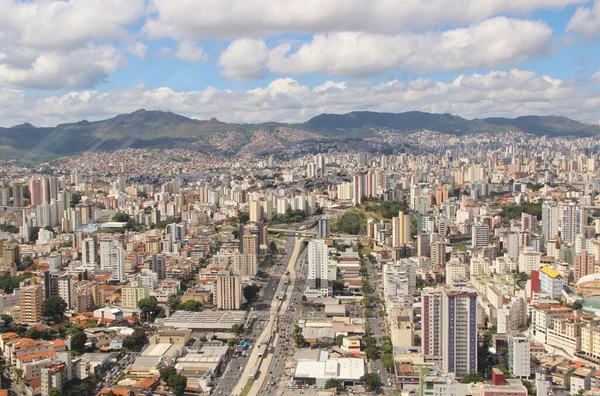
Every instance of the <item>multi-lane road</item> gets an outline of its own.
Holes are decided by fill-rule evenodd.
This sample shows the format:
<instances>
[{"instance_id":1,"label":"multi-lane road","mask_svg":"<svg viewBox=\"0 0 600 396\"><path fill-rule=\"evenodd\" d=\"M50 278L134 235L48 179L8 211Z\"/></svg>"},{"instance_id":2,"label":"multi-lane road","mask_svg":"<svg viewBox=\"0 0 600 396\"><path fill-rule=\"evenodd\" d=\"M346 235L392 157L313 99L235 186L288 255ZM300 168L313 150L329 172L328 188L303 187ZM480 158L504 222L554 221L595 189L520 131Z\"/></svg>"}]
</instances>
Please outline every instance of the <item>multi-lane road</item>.
<instances>
[{"instance_id":1,"label":"multi-lane road","mask_svg":"<svg viewBox=\"0 0 600 396\"><path fill-rule=\"evenodd\" d=\"M298 318L298 313L302 310L298 309L302 302L302 296L306 286L307 261L306 250L304 250L300 257L292 275L295 280L288 291L287 302L287 309L283 311L279 318L279 337L269 364L265 380L260 390L260 395L276 395L279 389L286 386L288 374L285 369L288 357L292 355L294 350L291 336L295 324ZM290 334L289 338L286 336Z\"/></svg>"},{"instance_id":2,"label":"multi-lane road","mask_svg":"<svg viewBox=\"0 0 600 396\"><path fill-rule=\"evenodd\" d=\"M250 368L247 368L249 360L256 361L252 358L259 346L259 340L265 328L269 324L272 304L276 303L273 300L280 285L281 280L287 270L289 262L292 258L294 246L294 238L286 238L285 251L278 265L273 267L269 278L267 282L263 287L261 299L255 304L258 309L250 313L252 319L252 323L250 333L246 335L251 345L251 349L248 352L250 357L233 357L221 377L217 379L217 385L215 389L215 395L231 395L240 393L234 393L234 389L240 383L246 381Z\"/></svg>"}]
</instances>

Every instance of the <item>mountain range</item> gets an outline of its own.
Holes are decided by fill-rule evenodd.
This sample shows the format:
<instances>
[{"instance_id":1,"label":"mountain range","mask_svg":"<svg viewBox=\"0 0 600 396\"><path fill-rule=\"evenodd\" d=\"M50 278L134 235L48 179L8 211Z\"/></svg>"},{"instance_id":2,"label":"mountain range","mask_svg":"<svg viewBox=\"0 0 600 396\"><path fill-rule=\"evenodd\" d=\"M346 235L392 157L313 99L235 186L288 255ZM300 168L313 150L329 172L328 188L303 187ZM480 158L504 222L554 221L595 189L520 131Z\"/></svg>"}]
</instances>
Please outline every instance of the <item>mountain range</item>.
<instances>
[{"instance_id":1,"label":"mountain range","mask_svg":"<svg viewBox=\"0 0 600 396\"><path fill-rule=\"evenodd\" d=\"M385 113L358 111L345 114L321 114L304 123L288 124L271 122L259 124L238 124L221 122L215 119L199 120L189 118L170 112L140 110L131 113L119 115L113 118L94 122L84 121L61 124L54 127L36 127L28 123L6 128L0 128L0 155L6 158L26 159L32 163L93 150L111 150L129 147L140 148L166 148L192 144L200 150L204 149L227 155L251 152L263 142L273 149L288 147L290 142L349 137L356 138L372 137L381 129L399 133L424 129L457 135L477 133L499 133L509 131L516 131L539 136L589 136L600 135L600 126L589 125L560 116L525 116L511 119L498 117L472 120L449 114L435 114L415 111L400 113Z\"/></svg>"}]
</instances>

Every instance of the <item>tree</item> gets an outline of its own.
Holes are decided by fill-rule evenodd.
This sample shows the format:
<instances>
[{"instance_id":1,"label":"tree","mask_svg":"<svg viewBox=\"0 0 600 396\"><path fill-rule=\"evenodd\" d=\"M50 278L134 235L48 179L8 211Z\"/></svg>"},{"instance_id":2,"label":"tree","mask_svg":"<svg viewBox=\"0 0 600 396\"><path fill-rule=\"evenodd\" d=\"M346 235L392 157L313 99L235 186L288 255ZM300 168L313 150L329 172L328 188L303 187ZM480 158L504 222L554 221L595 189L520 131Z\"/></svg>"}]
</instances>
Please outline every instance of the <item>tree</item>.
<instances>
[{"instance_id":1,"label":"tree","mask_svg":"<svg viewBox=\"0 0 600 396\"><path fill-rule=\"evenodd\" d=\"M125 213L121 212L117 212L112 216L112 220L116 222L126 222L130 220L130 216Z\"/></svg>"},{"instance_id":2,"label":"tree","mask_svg":"<svg viewBox=\"0 0 600 396\"><path fill-rule=\"evenodd\" d=\"M139 352L146 345L148 341L146 334L143 330L137 329L130 335L126 337L123 341L123 347L133 351Z\"/></svg>"},{"instance_id":3,"label":"tree","mask_svg":"<svg viewBox=\"0 0 600 396\"><path fill-rule=\"evenodd\" d=\"M53 296L43 301L43 315L48 318L52 318L53 319L58 320L62 319L67 308L67 304L61 297L57 296Z\"/></svg>"},{"instance_id":4,"label":"tree","mask_svg":"<svg viewBox=\"0 0 600 396\"><path fill-rule=\"evenodd\" d=\"M49 390L48 396L60 396L61 393L60 392L57 388L53 387Z\"/></svg>"},{"instance_id":5,"label":"tree","mask_svg":"<svg viewBox=\"0 0 600 396\"><path fill-rule=\"evenodd\" d=\"M331 378L327 380L325 384L325 389L330 389L334 388L339 391L343 389L343 384L339 379L333 378Z\"/></svg>"},{"instance_id":6,"label":"tree","mask_svg":"<svg viewBox=\"0 0 600 396\"><path fill-rule=\"evenodd\" d=\"M177 372L175 368L173 367L164 367L159 370L160 375L161 379L163 382L167 382L171 375L177 374Z\"/></svg>"},{"instance_id":7,"label":"tree","mask_svg":"<svg viewBox=\"0 0 600 396\"><path fill-rule=\"evenodd\" d=\"M387 354L383 354L382 359L383 366L386 368L393 368L394 366L394 359L392 354L390 353L385 353Z\"/></svg>"},{"instance_id":8,"label":"tree","mask_svg":"<svg viewBox=\"0 0 600 396\"><path fill-rule=\"evenodd\" d=\"M180 308L180 303L178 295L174 294L173 294L168 297L167 306L170 310L172 312L173 312Z\"/></svg>"},{"instance_id":9,"label":"tree","mask_svg":"<svg viewBox=\"0 0 600 396\"><path fill-rule=\"evenodd\" d=\"M389 353L391 352L393 348L392 344L388 343L384 343L381 348L383 353Z\"/></svg>"},{"instance_id":10,"label":"tree","mask_svg":"<svg viewBox=\"0 0 600 396\"><path fill-rule=\"evenodd\" d=\"M341 347L343 343L343 339L345 338L344 334L340 334L336 336L336 345L339 347Z\"/></svg>"},{"instance_id":11,"label":"tree","mask_svg":"<svg viewBox=\"0 0 600 396\"><path fill-rule=\"evenodd\" d=\"M248 223L249 219L249 213L245 212L241 212L237 215L237 219L240 224L244 224Z\"/></svg>"},{"instance_id":12,"label":"tree","mask_svg":"<svg viewBox=\"0 0 600 396\"><path fill-rule=\"evenodd\" d=\"M0 317L0 321L1 319L4 323L4 326L8 326L13 322L13 318L9 315L5 314L1 314Z\"/></svg>"},{"instance_id":13,"label":"tree","mask_svg":"<svg viewBox=\"0 0 600 396\"><path fill-rule=\"evenodd\" d=\"M378 352L376 347L372 346L368 346L370 347L365 348L365 352L369 360L375 360L377 357Z\"/></svg>"},{"instance_id":14,"label":"tree","mask_svg":"<svg viewBox=\"0 0 600 396\"><path fill-rule=\"evenodd\" d=\"M168 379L167 383L168 385L176 396L182 396L184 393L187 386L187 379L186 377L179 374L172 374Z\"/></svg>"},{"instance_id":15,"label":"tree","mask_svg":"<svg viewBox=\"0 0 600 396\"><path fill-rule=\"evenodd\" d=\"M82 196L82 194L78 192L75 192L71 194L70 206L73 208L78 204L80 203Z\"/></svg>"},{"instance_id":16,"label":"tree","mask_svg":"<svg viewBox=\"0 0 600 396\"><path fill-rule=\"evenodd\" d=\"M248 303L252 303L258 299L258 293L260 292L260 288L259 286L254 284L251 284L244 287L243 292L244 297Z\"/></svg>"},{"instance_id":17,"label":"tree","mask_svg":"<svg viewBox=\"0 0 600 396\"><path fill-rule=\"evenodd\" d=\"M187 311L198 312L202 310L202 305L199 301L189 300L179 305L179 309Z\"/></svg>"},{"instance_id":18,"label":"tree","mask_svg":"<svg viewBox=\"0 0 600 396\"><path fill-rule=\"evenodd\" d=\"M577 310L581 310L583 307L583 305L581 301L577 300L572 304L572 309Z\"/></svg>"},{"instance_id":19,"label":"tree","mask_svg":"<svg viewBox=\"0 0 600 396\"><path fill-rule=\"evenodd\" d=\"M533 385L530 381L526 380L521 380L522 383L525 388L527 389L528 395L535 395L535 390Z\"/></svg>"},{"instance_id":20,"label":"tree","mask_svg":"<svg viewBox=\"0 0 600 396\"><path fill-rule=\"evenodd\" d=\"M242 333L243 333L243 325L241 326L237 324L235 324L231 327L231 331L236 334L238 335Z\"/></svg>"},{"instance_id":21,"label":"tree","mask_svg":"<svg viewBox=\"0 0 600 396\"><path fill-rule=\"evenodd\" d=\"M462 383L475 383L482 382L485 380L484 379L480 373L476 371L473 371L469 373L462 377Z\"/></svg>"},{"instance_id":22,"label":"tree","mask_svg":"<svg viewBox=\"0 0 600 396\"><path fill-rule=\"evenodd\" d=\"M378 374L376 373L371 373L364 375L361 379L364 383L366 388L371 391L376 391L380 388L381 380Z\"/></svg>"},{"instance_id":23,"label":"tree","mask_svg":"<svg viewBox=\"0 0 600 396\"><path fill-rule=\"evenodd\" d=\"M71 335L71 350L75 350L76 351L81 352L85 350L85 345L87 342L87 336L83 330L80 330L75 333Z\"/></svg>"},{"instance_id":24,"label":"tree","mask_svg":"<svg viewBox=\"0 0 600 396\"><path fill-rule=\"evenodd\" d=\"M329 282L332 286L334 293L339 292L343 290L345 286L343 281L339 280L334 280Z\"/></svg>"},{"instance_id":25,"label":"tree","mask_svg":"<svg viewBox=\"0 0 600 396\"><path fill-rule=\"evenodd\" d=\"M148 315L154 311L156 309L157 305L157 299L154 297L148 297L150 298L145 298L138 301L138 308L144 312L146 316L146 320L148 320Z\"/></svg>"}]
</instances>

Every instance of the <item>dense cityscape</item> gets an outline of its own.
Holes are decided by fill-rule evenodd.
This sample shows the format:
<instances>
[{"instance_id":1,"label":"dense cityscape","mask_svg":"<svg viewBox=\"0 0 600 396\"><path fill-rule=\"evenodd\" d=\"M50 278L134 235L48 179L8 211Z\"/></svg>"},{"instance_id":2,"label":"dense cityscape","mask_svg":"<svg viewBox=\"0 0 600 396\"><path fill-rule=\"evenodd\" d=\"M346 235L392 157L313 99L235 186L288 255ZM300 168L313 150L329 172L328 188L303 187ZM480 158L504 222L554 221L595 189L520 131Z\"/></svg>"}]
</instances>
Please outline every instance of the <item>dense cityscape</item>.
<instances>
[{"instance_id":1,"label":"dense cityscape","mask_svg":"<svg viewBox=\"0 0 600 396\"><path fill-rule=\"evenodd\" d=\"M267 395L332 392L426 395L549 395L594 394L600 386L600 321L595 317L600 307L600 220L597 203L599 160L597 139L478 135L455 137L422 130L406 136L390 154L340 151L333 144L304 154L297 144L276 157L210 158L185 150L128 149L110 152L91 152L32 166L9 160L2 166L1 209L1 315L2 387L18 395L166 394Z\"/></svg>"}]
</instances>

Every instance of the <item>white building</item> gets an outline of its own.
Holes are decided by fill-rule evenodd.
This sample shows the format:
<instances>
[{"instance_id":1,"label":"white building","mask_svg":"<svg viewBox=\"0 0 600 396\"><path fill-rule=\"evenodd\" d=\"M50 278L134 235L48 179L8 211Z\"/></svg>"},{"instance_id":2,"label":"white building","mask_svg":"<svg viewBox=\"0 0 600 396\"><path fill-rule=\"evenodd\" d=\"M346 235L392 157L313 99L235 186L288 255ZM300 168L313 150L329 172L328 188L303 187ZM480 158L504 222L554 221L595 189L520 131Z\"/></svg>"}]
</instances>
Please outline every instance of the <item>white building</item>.
<instances>
[{"instance_id":1,"label":"white building","mask_svg":"<svg viewBox=\"0 0 600 396\"><path fill-rule=\"evenodd\" d=\"M510 372L514 377L528 379L531 373L531 359L530 342L527 336L520 334L509 335L508 342L508 368Z\"/></svg>"},{"instance_id":2,"label":"white building","mask_svg":"<svg viewBox=\"0 0 600 396\"><path fill-rule=\"evenodd\" d=\"M86 238L83 240L82 251L82 262L85 267L95 268L97 264L96 245L94 238Z\"/></svg>"},{"instance_id":3,"label":"white building","mask_svg":"<svg viewBox=\"0 0 600 396\"><path fill-rule=\"evenodd\" d=\"M328 249L324 240L320 239L309 241L308 248L308 289L315 291L319 291L321 296L326 297L329 295L328 273Z\"/></svg>"},{"instance_id":4,"label":"white building","mask_svg":"<svg viewBox=\"0 0 600 396\"><path fill-rule=\"evenodd\" d=\"M488 225L479 223L473 225L471 229L472 236L472 240L471 247L475 249L486 247L489 243L489 229Z\"/></svg>"}]
</instances>

